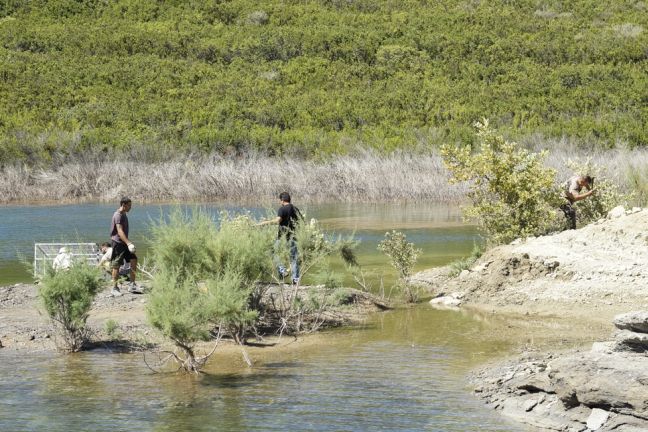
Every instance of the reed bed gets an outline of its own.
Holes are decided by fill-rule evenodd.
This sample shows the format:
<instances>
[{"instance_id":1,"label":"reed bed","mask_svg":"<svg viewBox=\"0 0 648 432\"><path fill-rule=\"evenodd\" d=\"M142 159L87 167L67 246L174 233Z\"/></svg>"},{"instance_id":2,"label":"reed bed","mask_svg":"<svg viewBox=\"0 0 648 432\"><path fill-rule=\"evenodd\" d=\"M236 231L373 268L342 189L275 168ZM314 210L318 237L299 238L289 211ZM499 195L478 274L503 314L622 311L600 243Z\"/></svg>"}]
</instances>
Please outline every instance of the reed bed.
<instances>
[{"instance_id":1,"label":"reed bed","mask_svg":"<svg viewBox=\"0 0 648 432\"><path fill-rule=\"evenodd\" d=\"M244 201L273 198L283 190L289 191L301 201L351 201L355 202L414 201L460 202L464 199L467 185L448 185L448 174L438 154L394 153L387 156L367 151L353 156L338 156L326 161L314 161L253 155L244 157L192 156L165 162L152 163L132 161L71 160L50 169L38 169L21 166L5 166L0 172L0 203L65 201L95 201L114 202L124 194L140 201ZM606 168L616 183L625 190L638 190L648 183L648 150L603 150L590 152L558 142L548 146L550 151L546 164L557 169L558 182L572 175L567 166L567 160L583 160L588 158Z\"/></svg>"}]
</instances>

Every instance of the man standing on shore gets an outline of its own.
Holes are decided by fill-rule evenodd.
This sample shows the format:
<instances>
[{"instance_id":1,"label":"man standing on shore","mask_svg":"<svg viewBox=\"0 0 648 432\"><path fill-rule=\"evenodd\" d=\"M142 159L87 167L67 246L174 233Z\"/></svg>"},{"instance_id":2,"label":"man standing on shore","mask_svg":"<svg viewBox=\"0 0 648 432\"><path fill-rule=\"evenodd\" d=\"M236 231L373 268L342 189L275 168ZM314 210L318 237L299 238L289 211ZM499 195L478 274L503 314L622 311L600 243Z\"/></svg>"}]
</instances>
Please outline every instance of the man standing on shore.
<instances>
[{"instance_id":1,"label":"man standing on shore","mask_svg":"<svg viewBox=\"0 0 648 432\"><path fill-rule=\"evenodd\" d=\"M595 191L593 185L594 179L590 175L585 176L572 176L565 184L563 194L563 198L567 201L560 207L567 218L569 229L576 229L576 210L573 206L575 202L580 201L592 195ZM584 187L588 191L581 193L581 192Z\"/></svg>"},{"instance_id":2,"label":"man standing on shore","mask_svg":"<svg viewBox=\"0 0 648 432\"><path fill-rule=\"evenodd\" d=\"M279 274L282 278L288 275L287 270L284 265L279 262L277 253L280 247L282 241L287 241L289 246L291 266L292 284L299 284L299 275L298 252L294 231L296 223L303 218L298 208L291 204L291 195L287 192L282 192L279 196L281 206L278 210L276 218L258 223L259 226L270 224L278 224L279 226L277 239L275 243L275 262Z\"/></svg>"},{"instance_id":3,"label":"man standing on shore","mask_svg":"<svg viewBox=\"0 0 648 432\"><path fill-rule=\"evenodd\" d=\"M113 215L111 223L112 264L112 272L113 288L111 294L114 296L122 296L118 285L119 271L120 266L125 262L130 262L130 269L128 289L128 293L139 294L143 293L140 288L136 283L137 257L135 254L135 245L128 239L129 231L129 225L128 218L126 214L132 207L131 199L127 197L123 197L120 201L120 206Z\"/></svg>"}]
</instances>

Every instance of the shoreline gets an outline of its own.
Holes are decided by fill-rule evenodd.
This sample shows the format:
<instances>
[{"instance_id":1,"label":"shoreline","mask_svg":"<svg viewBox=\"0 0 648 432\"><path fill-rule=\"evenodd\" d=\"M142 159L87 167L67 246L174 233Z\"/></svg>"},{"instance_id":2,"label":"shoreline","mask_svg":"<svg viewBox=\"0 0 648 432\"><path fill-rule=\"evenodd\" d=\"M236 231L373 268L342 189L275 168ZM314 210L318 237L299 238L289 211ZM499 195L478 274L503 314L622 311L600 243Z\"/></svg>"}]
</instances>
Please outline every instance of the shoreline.
<instances>
[{"instance_id":1,"label":"shoreline","mask_svg":"<svg viewBox=\"0 0 648 432\"><path fill-rule=\"evenodd\" d=\"M435 297L430 302L433 307L458 310L475 308L494 315L515 313L530 320L540 317L560 319L588 341L581 346L528 347L522 353L476 369L469 377L474 392L487 406L516 421L543 430L570 430L631 431L648 430L648 375L648 290L648 208L610 214L608 218L581 228L542 237L520 240L488 250L468 269L453 277L449 267L432 269L414 275L411 281L426 287ZM628 316L634 316L631 326L624 324ZM566 331L557 325L555 332Z\"/></svg>"}]
</instances>

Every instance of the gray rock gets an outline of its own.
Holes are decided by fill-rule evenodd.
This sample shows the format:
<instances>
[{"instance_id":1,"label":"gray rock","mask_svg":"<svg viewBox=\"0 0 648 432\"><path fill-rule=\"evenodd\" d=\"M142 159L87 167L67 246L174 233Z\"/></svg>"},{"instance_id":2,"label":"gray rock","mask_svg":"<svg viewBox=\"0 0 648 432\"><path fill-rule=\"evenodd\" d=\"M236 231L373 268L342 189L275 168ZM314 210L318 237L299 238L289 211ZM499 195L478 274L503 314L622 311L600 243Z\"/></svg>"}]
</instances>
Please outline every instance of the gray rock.
<instances>
[{"instance_id":1,"label":"gray rock","mask_svg":"<svg viewBox=\"0 0 648 432\"><path fill-rule=\"evenodd\" d=\"M610 414L606 411L598 408L594 408L591 413L587 420L587 426L590 430L595 431L601 428L605 424Z\"/></svg>"},{"instance_id":2,"label":"gray rock","mask_svg":"<svg viewBox=\"0 0 648 432\"><path fill-rule=\"evenodd\" d=\"M615 335L615 339L617 343L615 350L620 351L629 350L637 352L643 352L648 351L648 334L644 333L638 333L626 330L622 330Z\"/></svg>"},{"instance_id":3,"label":"gray rock","mask_svg":"<svg viewBox=\"0 0 648 432\"><path fill-rule=\"evenodd\" d=\"M524 403L523 408L525 412L529 412L530 411L538 404L538 400L536 399L530 399L525 402Z\"/></svg>"},{"instance_id":4,"label":"gray rock","mask_svg":"<svg viewBox=\"0 0 648 432\"><path fill-rule=\"evenodd\" d=\"M648 333L648 311L635 311L628 313L622 314L615 316L613 322L616 327L622 330L630 330L636 332L644 333Z\"/></svg>"},{"instance_id":5,"label":"gray rock","mask_svg":"<svg viewBox=\"0 0 648 432\"><path fill-rule=\"evenodd\" d=\"M648 418L648 404L644 403L648 400L648 381L646 374L648 367L648 356L636 354L618 353L606 354L605 353L578 353L555 359L549 365L551 370L549 376L556 389L556 393L566 407L572 407L582 404L591 407L599 407L604 406L617 413L628 414L643 418Z\"/></svg>"},{"instance_id":6,"label":"gray rock","mask_svg":"<svg viewBox=\"0 0 648 432\"><path fill-rule=\"evenodd\" d=\"M625 215L625 208L622 206L617 206L608 212L607 217L609 219L615 219L621 217Z\"/></svg>"},{"instance_id":7,"label":"gray rock","mask_svg":"<svg viewBox=\"0 0 648 432\"><path fill-rule=\"evenodd\" d=\"M461 305L461 300L451 296L441 296L443 297L438 297L431 299L429 303L433 306L438 307L457 307Z\"/></svg>"}]
</instances>

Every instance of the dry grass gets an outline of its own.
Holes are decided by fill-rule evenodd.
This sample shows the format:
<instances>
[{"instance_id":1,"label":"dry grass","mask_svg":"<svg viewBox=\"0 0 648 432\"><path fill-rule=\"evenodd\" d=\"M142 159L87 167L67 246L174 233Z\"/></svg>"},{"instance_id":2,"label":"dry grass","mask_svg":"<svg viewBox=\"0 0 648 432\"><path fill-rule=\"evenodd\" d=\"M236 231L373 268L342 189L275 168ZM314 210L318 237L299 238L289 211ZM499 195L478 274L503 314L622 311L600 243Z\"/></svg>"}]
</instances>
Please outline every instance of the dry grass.
<instances>
[{"instance_id":1,"label":"dry grass","mask_svg":"<svg viewBox=\"0 0 648 432\"><path fill-rule=\"evenodd\" d=\"M141 201L177 201L184 200L201 201L265 199L276 196L280 191L288 190L302 200L315 201L337 200L358 202L397 201L423 201L456 202L463 200L467 189L464 185L451 185L447 183L448 175L438 154L422 154L400 153L381 155L368 151L354 156L340 156L324 162L306 161L294 158L279 159L256 155L240 158L216 156L193 157L158 163L87 160L70 161L50 170L28 168L23 166L5 167L0 172L0 203L39 201L114 201L124 194ZM648 150L608 150L586 151L567 141L553 141L530 139L524 144L534 149L547 148L551 151L546 164L557 169L559 182L572 175L566 164L569 159L589 159L608 168L610 176L625 190L636 190L648 182Z\"/></svg>"},{"instance_id":2,"label":"dry grass","mask_svg":"<svg viewBox=\"0 0 648 432\"><path fill-rule=\"evenodd\" d=\"M5 203L23 201L80 200L114 201L123 194L143 201L171 200L244 200L273 197L283 190L289 190L302 200L383 201L401 200L414 201L419 200L452 201L460 199L466 191L460 186L448 186L445 168L437 155L396 154L383 156L368 152L356 157L337 157L325 162L305 161L291 158L279 159L262 156L251 156L243 158L224 158L219 156L197 157L158 163L97 161L69 162L54 170L34 170L23 167L7 167L0 172L0 200Z\"/></svg>"}]
</instances>

